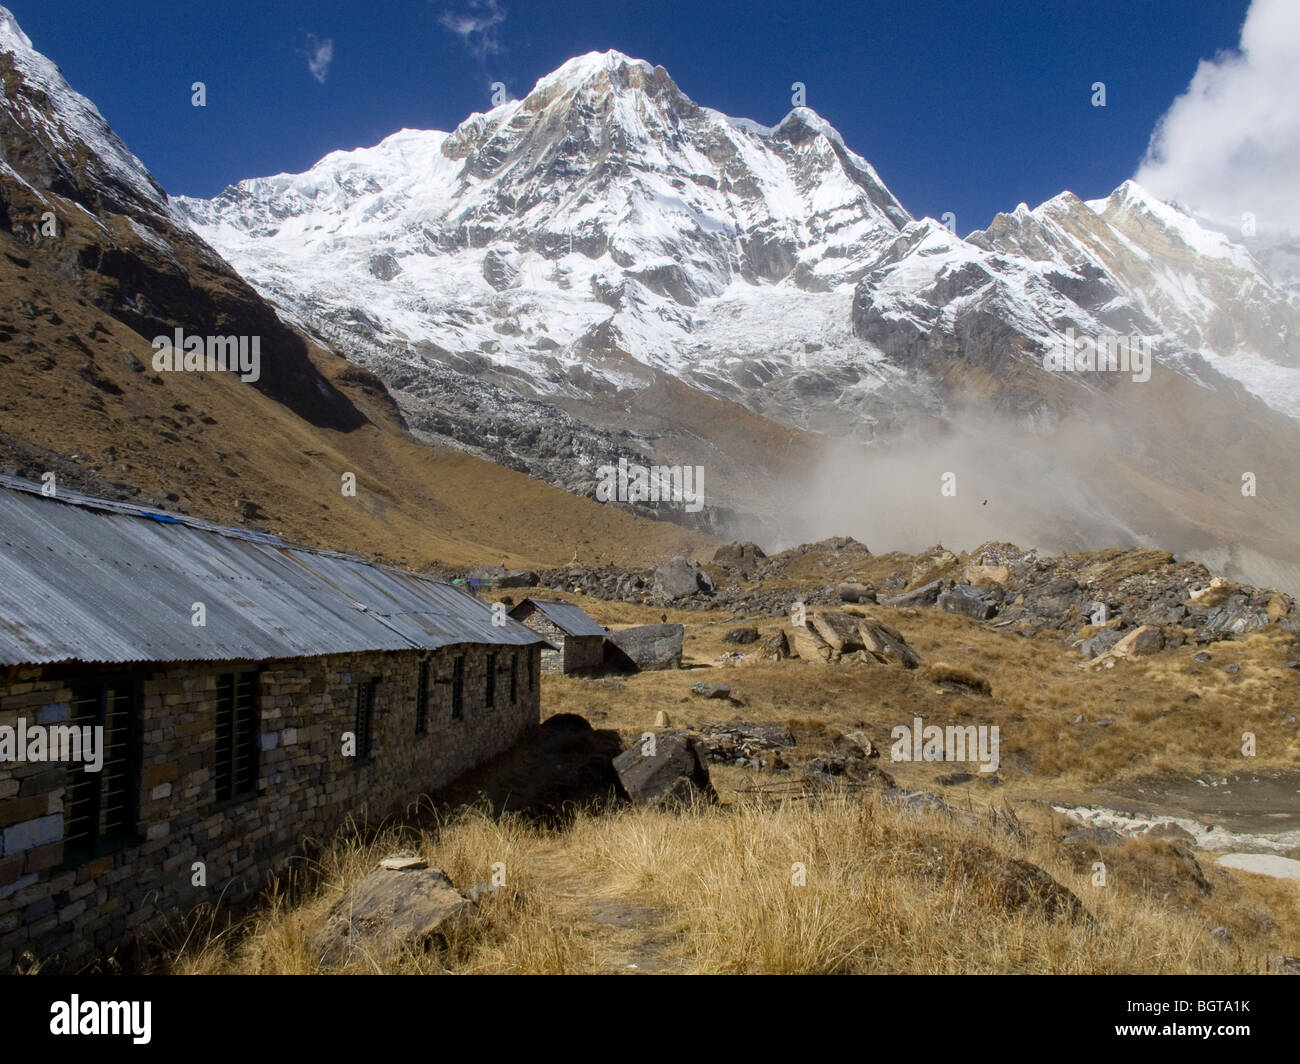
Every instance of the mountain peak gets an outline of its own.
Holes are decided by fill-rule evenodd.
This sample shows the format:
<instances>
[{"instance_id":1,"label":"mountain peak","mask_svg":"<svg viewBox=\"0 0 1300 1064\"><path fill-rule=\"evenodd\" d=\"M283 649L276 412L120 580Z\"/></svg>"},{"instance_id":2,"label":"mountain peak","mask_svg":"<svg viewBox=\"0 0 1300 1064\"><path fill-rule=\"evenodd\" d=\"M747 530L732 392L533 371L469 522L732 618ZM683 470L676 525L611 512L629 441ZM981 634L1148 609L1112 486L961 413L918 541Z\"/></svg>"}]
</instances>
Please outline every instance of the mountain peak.
<instances>
[{"instance_id":1,"label":"mountain peak","mask_svg":"<svg viewBox=\"0 0 1300 1064\"><path fill-rule=\"evenodd\" d=\"M0 50L14 51L16 45L26 50L32 50L32 42L21 29L12 13L6 7L0 6Z\"/></svg>"}]
</instances>

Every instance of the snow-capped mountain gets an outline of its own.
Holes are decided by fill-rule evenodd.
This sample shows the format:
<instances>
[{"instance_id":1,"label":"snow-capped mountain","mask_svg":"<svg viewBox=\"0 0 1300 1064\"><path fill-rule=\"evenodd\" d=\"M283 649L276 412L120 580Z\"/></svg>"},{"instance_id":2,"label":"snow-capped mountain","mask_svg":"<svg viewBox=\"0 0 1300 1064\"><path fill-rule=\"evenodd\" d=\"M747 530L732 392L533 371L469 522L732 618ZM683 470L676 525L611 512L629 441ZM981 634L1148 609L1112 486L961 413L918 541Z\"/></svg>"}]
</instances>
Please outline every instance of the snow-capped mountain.
<instances>
[{"instance_id":1,"label":"snow-capped mountain","mask_svg":"<svg viewBox=\"0 0 1300 1064\"><path fill-rule=\"evenodd\" d=\"M644 388L661 372L786 424L862 439L872 439L882 419L896 421L898 402L932 408L943 366L917 376L913 332L932 348L944 332L941 312L958 321L974 305L994 314L1031 361L1073 328L1081 336L1133 330L1153 339L1157 357L1211 383L1223 373L1287 413L1297 414L1298 311L1243 248L1127 182L1107 199L1085 203L1067 192L1032 211L1023 205L964 241L933 221L912 219L868 164L817 114L799 107L773 128L704 108L686 97L662 68L609 51L578 57L542 79L526 97L470 117L451 133L403 130L370 149L332 153L306 173L243 181L210 201L177 200L196 228L289 316L393 381L462 372L522 395L582 403ZM1001 353L957 330L957 354L968 361Z\"/></svg>"},{"instance_id":2,"label":"snow-capped mountain","mask_svg":"<svg viewBox=\"0 0 1300 1064\"><path fill-rule=\"evenodd\" d=\"M622 458L706 467L709 528L773 542L843 531L913 549L942 537L1020 538L1052 549L1108 542L1223 544L1239 539L1274 557L1286 554L1298 507L1275 488L1300 476L1296 297L1291 246L1248 247L1127 183L1108 198L1086 202L1066 192L1031 211L1025 204L963 240L931 218L913 219L869 165L817 114L799 107L772 128L717 113L686 98L664 70L614 52L579 57L539 81L529 95L469 118L451 133L404 130L369 148L332 153L306 173L242 181L212 200L162 199L156 182L6 17L0 22L1 207L30 242L41 204L64 198L85 211L51 254L84 293L142 335L176 326L275 333L267 389L317 416L322 388L294 337L243 284L249 282L287 324L382 377L415 437L466 449L575 491L592 493L598 465ZM1070 336L1102 339L1137 334L1157 363L1141 388L1121 374L1049 372L1044 359ZM959 468L967 488L928 510L931 478ZM1232 500L1245 470L1274 493L1247 504ZM1107 424L1099 444L1077 426L1091 417Z\"/></svg>"}]
</instances>

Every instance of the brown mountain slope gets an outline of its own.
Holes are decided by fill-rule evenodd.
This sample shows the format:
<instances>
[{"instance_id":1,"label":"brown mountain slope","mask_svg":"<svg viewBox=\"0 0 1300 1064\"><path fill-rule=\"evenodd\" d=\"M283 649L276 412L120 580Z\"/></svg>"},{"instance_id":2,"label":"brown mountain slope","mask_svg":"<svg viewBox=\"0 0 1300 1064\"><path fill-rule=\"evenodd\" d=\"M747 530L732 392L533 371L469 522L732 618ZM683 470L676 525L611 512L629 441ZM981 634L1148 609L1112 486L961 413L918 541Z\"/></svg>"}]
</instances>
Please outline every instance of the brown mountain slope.
<instances>
[{"instance_id":1,"label":"brown mountain slope","mask_svg":"<svg viewBox=\"0 0 1300 1064\"><path fill-rule=\"evenodd\" d=\"M504 555L512 565L560 565L578 551L581 561L635 562L703 547L709 539L671 524L649 521L582 499L473 457L433 450L406 437L386 391L375 377L315 348L309 349L312 370L356 413L357 426L347 430L316 425L229 373L153 373L149 343L121 322L85 303L49 265L0 232L0 468L33 478L50 469L68 486L101 491L114 483L138 490L157 502L216 520L256 525L298 542L371 554L417 567L435 560L457 565L498 562ZM356 475L356 497L342 495L342 476Z\"/></svg>"}]
</instances>

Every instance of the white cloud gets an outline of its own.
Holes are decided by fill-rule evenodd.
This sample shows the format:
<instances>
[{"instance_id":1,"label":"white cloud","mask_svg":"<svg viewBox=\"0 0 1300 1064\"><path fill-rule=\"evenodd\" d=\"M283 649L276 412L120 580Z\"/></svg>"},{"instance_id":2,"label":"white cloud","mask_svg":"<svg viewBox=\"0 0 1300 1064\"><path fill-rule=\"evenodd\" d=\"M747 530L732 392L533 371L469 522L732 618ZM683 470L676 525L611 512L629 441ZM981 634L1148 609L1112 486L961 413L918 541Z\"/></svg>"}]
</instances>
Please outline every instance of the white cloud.
<instances>
[{"instance_id":1,"label":"white cloud","mask_svg":"<svg viewBox=\"0 0 1300 1064\"><path fill-rule=\"evenodd\" d=\"M1239 49L1200 63L1187 90L1179 96L1158 124L1135 180L1163 199L1181 202L1196 212L1225 225L1238 227L1246 213L1254 214L1259 231L1285 229L1300 232L1300 5L1296 0L1253 0L1243 25Z\"/></svg>"},{"instance_id":2,"label":"white cloud","mask_svg":"<svg viewBox=\"0 0 1300 1064\"><path fill-rule=\"evenodd\" d=\"M506 19L507 13L496 0L468 0L464 11L443 11L438 17L438 22L446 29L460 37L466 48L477 58L482 59L501 50L497 35L497 26Z\"/></svg>"},{"instance_id":3,"label":"white cloud","mask_svg":"<svg viewBox=\"0 0 1300 1064\"><path fill-rule=\"evenodd\" d=\"M324 84L333 59L334 45L332 39L327 38L322 40L309 33L306 54L309 70L313 78L319 83Z\"/></svg>"}]
</instances>

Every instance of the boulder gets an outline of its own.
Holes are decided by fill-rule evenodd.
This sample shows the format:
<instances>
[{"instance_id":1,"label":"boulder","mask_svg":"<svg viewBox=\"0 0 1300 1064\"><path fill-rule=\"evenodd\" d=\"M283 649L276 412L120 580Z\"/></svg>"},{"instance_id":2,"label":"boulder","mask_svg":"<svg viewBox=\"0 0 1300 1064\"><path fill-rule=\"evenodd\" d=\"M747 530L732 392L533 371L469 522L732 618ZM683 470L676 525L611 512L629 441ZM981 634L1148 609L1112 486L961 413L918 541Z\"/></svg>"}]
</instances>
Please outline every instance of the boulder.
<instances>
[{"instance_id":1,"label":"boulder","mask_svg":"<svg viewBox=\"0 0 1300 1064\"><path fill-rule=\"evenodd\" d=\"M1164 638L1159 628L1152 625L1143 625L1121 638L1109 652L1116 658L1144 656L1159 652L1164 647Z\"/></svg>"},{"instance_id":2,"label":"boulder","mask_svg":"<svg viewBox=\"0 0 1300 1064\"><path fill-rule=\"evenodd\" d=\"M793 652L799 657L801 661L823 663L830 661L833 650L811 625L793 625L791 631L791 640Z\"/></svg>"},{"instance_id":3,"label":"boulder","mask_svg":"<svg viewBox=\"0 0 1300 1064\"><path fill-rule=\"evenodd\" d=\"M863 602L877 602L877 595L875 589L871 587L854 582L848 582L837 585L836 592L842 602L856 603Z\"/></svg>"},{"instance_id":4,"label":"boulder","mask_svg":"<svg viewBox=\"0 0 1300 1064\"><path fill-rule=\"evenodd\" d=\"M607 654L611 659L611 663L622 668L636 670L650 670L679 668L681 664L684 630L681 624L654 624L610 631L606 641Z\"/></svg>"},{"instance_id":5,"label":"boulder","mask_svg":"<svg viewBox=\"0 0 1300 1064\"><path fill-rule=\"evenodd\" d=\"M791 653L788 639L783 629L777 629L771 637L765 642L758 655L760 661L776 661L788 659Z\"/></svg>"},{"instance_id":6,"label":"boulder","mask_svg":"<svg viewBox=\"0 0 1300 1064\"><path fill-rule=\"evenodd\" d=\"M905 668L916 668L920 663L919 655L907 644L901 633L886 625L876 622L861 620L858 625L860 637L865 650L881 663L899 665Z\"/></svg>"},{"instance_id":7,"label":"boulder","mask_svg":"<svg viewBox=\"0 0 1300 1064\"><path fill-rule=\"evenodd\" d=\"M614 759L614 767L624 788L633 802L639 804L686 802L697 796L712 800L716 799L707 768L707 749L697 737L678 732L660 734L625 751Z\"/></svg>"},{"instance_id":8,"label":"boulder","mask_svg":"<svg viewBox=\"0 0 1300 1064\"><path fill-rule=\"evenodd\" d=\"M915 562L909 576L908 586L914 587L934 581L958 564L958 558L950 551L940 547Z\"/></svg>"},{"instance_id":9,"label":"boulder","mask_svg":"<svg viewBox=\"0 0 1300 1064\"><path fill-rule=\"evenodd\" d=\"M398 867L378 867L364 877L333 905L324 925L308 940L316 962L330 967L346 964L352 959L383 960L409 950L421 950L465 919L472 904L456 890L442 870L427 867L419 860L392 863Z\"/></svg>"},{"instance_id":10,"label":"boulder","mask_svg":"<svg viewBox=\"0 0 1300 1064\"><path fill-rule=\"evenodd\" d=\"M1114 628L1107 628L1082 641L1079 645L1080 654L1084 659L1090 660L1111 649L1123 638L1123 633Z\"/></svg>"},{"instance_id":11,"label":"boulder","mask_svg":"<svg viewBox=\"0 0 1300 1064\"><path fill-rule=\"evenodd\" d=\"M651 589L656 600L662 603L689 597L701 592L711 592L713 588L712 582L699 566L681 556L677 556L655 568L651 576Z\"/></svg>"},{"instance_id":12,"label":"boulder","mask_svg":"<svg viewBox=\"0 0 1300 1064\"><path fill-rule=\"evenodd\" d=\"M535 571L522 569L506 570L495 582L495 586L499 588L512 588L537 587L540 581L539 575Z\"/></svg>"},{"instance_id":13,"label":"boulder","mask_svg":"<svg viewBox=\"0 0 1300 1064\"><path fill-rule=\"evenodd\" d=\"M882 604L897 607L931 605L935 603L944 586L944 581L936 580L896 596L888 596L880 600Z\"/></svg>"},{"instance_id":14,"label":"boulder","mask_svg":"<svg viewBox=\"0 0 1300 1064\"><path fill-rule=\"evenodd\" d=\"M941 609L982 621L990 619L997 613L999 597L968 584L956 584L937 595L936 606Z\"/></svg>"},{"instance_id":15,"label":"boulder","mask_svg":"<svg viewBox=\"0 0 1300 1064\"><path fill-rule=\"evenodd\" d=\"M1005 565L987 564L971 564L964 567L963 578L966 583L977 586L992 584L1004 586L1008 584L1012 575L1009 567Z\"/></svg>"},{"instance_id":16,"label":"boulder","mask_svg":"<svg viewBox=\"0 0 1300 1064\"><path fill-rule=\"evenodd\" d=\"M1266 611L1243 606L1227 605L1211 611L1201 627L1201 632L1207 635L1223 636L1228 635L1239 635L1257 628L1265 627L1274 619Z\"/></svg>"},{"instance_id":17,"label":"boulder","mask_svg":"<svg viewBox=\"0 0 1300 1064\"><path fill-rule=\"evenodd\" d=\"M861 649L863 645L858 630L859 618L841 611L831 610L818 610L809 615L809 624L832 650L834 654L840 655Z\"/></svg>"},{"instance_id":18,"label":"boulder","mask_svg":"<svg viewBox=\"0 0 1300 1064\"><path fill-rule=\"evenodd\" d=\"M735 645L745 645L758 641L759 633L755 627L738 627L728 631L723 638L723 642Z\"/></svg>"},{"instance_id":19,"label":"boulder","mask_svg":"<svg viewBox=\"0 0 1300 1064\"><path fill-rule=\"evenodd\" d=\"M728 685L720 683L693 683L690 688L693 694L710 699L730 699L731 690Z\"/></svg>"}]
</instances>

